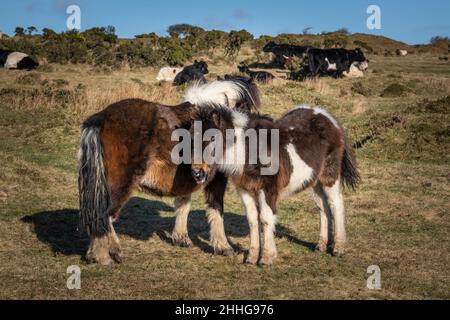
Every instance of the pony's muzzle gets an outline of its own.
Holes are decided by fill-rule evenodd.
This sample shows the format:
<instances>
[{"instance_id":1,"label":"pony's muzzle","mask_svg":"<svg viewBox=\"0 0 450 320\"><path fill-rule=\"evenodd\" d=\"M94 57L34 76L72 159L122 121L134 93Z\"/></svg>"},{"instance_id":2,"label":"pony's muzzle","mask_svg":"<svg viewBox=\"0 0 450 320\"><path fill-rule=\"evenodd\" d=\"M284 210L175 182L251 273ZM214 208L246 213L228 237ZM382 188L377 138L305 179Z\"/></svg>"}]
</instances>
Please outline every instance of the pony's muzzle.
<instances>
[{"instance_id":1,"label":"pony's muzzle","mask_svg":"<svg viewBox=\"0 0 450 320\"><path fill-rule=\"evenodd\" d=\"M202 184L206 181L207 175L204 169L202 168L192 168L191 173L193 177L198 184Z\"/></svg>"}]
</instances>

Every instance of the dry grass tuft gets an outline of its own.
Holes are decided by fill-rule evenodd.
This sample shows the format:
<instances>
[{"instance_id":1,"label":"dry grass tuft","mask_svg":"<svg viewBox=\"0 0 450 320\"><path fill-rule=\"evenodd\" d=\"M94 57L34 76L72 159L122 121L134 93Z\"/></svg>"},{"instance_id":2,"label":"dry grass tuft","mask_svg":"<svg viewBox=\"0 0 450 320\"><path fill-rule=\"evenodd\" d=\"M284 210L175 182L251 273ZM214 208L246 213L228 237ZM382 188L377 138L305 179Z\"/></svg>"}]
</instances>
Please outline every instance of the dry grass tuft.
<instances>
[{"instance_id":1,"label":"dry grass tuft","mask_svg":"<svg viewBox=\"0 0 450 320\"><path fill-rule=\"evenodd\" d=\"M302 82L305 87L309 89L313 90L322 95L332 95L333 91L328 83L328 79L320 78L315 78L313 79L306 79L306 80Z\"/></svg>"}]
</instances>

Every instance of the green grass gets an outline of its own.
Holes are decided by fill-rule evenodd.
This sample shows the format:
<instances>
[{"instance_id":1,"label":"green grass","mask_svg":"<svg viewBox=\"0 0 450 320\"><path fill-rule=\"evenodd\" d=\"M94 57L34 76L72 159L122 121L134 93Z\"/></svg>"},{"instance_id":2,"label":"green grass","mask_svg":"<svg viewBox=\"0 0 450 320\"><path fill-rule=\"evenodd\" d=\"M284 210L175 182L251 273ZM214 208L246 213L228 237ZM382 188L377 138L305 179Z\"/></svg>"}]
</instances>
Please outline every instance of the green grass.
<instances>
[{"instance_id":1,"label":"green grass","mask_svg":"<svg viewBox=\"0 0 450 320\"><path fill-rule=\"evenodd\" d=\"M171 246L169 237L174 221L171 201L136 193L125 208L116 226L124 253L124 263L109 268L85 264L81 259L89 240L78 232L77 164L76 159L80 122L88 115L121 98L134 95L171 104L179 100L181 89L174 90L153 81L156 70L146 69L100 75L86 66L54 66L47 72L39 72L39 81L33 82L34 76L26 79L25 89L12 79L23 77L23 73L0 70L0 211L0 298L63 299L107 298L166 299L332 299L446 299L450 298L450 218L450 106L446 97L450 95L449 65L433 58L412 55L407 57L372 57L371 70L384 70L379 72L370 71L364 79L324 79L302 83L292 82L262 86L263 113L279 116L296 104L305 103L322 104L339 118L355 142L370 137L357 151L363 183L356 192L345 192L349 242L347 254L340 259L313 252L319 233L319 213L307 191L280 203L276 240L280 256L273 267L260 268L243 264L244 254L249 245L248 228L241 203L231 185L228 189L225 202L225 229L238 254L231 257L214 256L211 252L202 193L195 194L188 229L195 246L188 249ZM74 263L82 268L82 289L71 291L66 288L66 268ZM367 266L378 264L382 271L382 291L373 291L366 288ZM412 89L402 97L380 97L380 93L393 82ZM212 74L230 73L235 69L224 62L210 67ZM48 90L59 90L61 84L72 93L66 99L48 95ZM358 82L368 91L363 95L354 84ZM74 92L81 82L82 90Z\"/></svg>"}]
</instances>

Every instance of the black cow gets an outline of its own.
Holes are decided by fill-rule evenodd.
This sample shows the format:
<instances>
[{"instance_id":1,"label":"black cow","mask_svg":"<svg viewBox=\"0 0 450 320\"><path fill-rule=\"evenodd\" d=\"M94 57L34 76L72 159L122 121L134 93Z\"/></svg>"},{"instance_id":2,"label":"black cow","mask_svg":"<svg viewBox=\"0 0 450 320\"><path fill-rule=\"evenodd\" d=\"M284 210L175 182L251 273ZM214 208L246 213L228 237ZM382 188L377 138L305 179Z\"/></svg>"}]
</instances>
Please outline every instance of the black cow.
<instances>
[{"instance_id":1,"label":"black cow","mask_svg":"<svg viewBox=\"0 0 450 320\"><path fill-rule=\"evenodd\" d=\"M0 49L0 66L10 69L29 70L35 69L40 64L27 55L23 53Z\"/></svg>"},{"instance_id":2,"label":"black cow","mask_svg":"<svg viewBox=\"0 0 450 320\"><path fill-rule=\"evenodd\" d=\"M284 68L286 60L293 57L298 56L296 57L301 57L312 47L308 46L304 46L284 44L277 44L271 40L264 46L263 51L266 52L272 52L275 56L272 64L277 67Z\"/></svg>"},{"instance_id":3,"label":"black cow","mask_svg":"<svg viewBox=\"0 0 450 320\"><path fill-rule=\"evenodd\" d=\"M201 82L202 83L206 83L206 80L204 76L206 74L208 74L208 66L206 62L204 61L199 61L195 60L194 64L186 67L179 73L176 76L173 82L174 85L181 85L188 82L196 80Z\"/></svg>"},{"instance_id":4,"label":"black cow","mask_svg":"<svg viewBox=\"0 0 450 320\"><path fill-rule=\"evenodd\" d=\"M333 49L320 49L312 48L307 51L310 75L314 77L320 75L330 75L336 78L342 77L344 72L349 72L351 65L355 62L361 63L368 61L361 50L362 49L357 48L353 50L349 50L341 48Z\"/></svg>"},{"instance_id":5,"label":"black cow","mask_svg":"<svg viewBox=\"0 0 450 320\"><path fill-rule=\"evenodd\" d=\"M268 72L264 71L251 71L248 66L244 65L239 65L238 68L240 72L248 74L252 80L261 83L266 84L275 78L275 76Z\"/></svg>"}]
</instances>

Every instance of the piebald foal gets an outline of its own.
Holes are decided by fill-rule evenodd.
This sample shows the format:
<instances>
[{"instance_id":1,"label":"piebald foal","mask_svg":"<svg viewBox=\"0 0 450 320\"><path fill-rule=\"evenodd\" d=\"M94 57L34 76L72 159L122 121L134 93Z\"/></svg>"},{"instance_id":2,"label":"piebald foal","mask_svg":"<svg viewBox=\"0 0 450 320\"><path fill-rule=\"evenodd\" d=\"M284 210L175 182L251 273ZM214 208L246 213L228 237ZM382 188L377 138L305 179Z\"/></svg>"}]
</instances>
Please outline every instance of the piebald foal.
<instances>
[{"instance_id":1,"label":"piebald foal","mask_svg":"<svg viewBox=\"0 0 450 320\"><path fill-rule=\"evenodd\" d=\"M229 155L236 156L236 150L245 150L248 160L251 146L258 145L260 149L261 137L257 137L258 141L237 138L233 145L223 143L224 158L216 160L220 163L227 163L226 167L219 164L218 168L230 176L233 183L236 187L245 207L250 230L250 248L246 262L252 264L271 265L277 256L277 251L274 238L276 206L278 201L308 188L312 189L313 197L320 209L320 239L316 249L324 253L329 245L333 244L332 254L338 256L343 254L346 241L344 206L342 191L342 184L355 188L359 180L355 157L350 142L346 137L343 128L334 117L319 107L300 106L292 110L277 120L266 117L252 114L248 116L237 111L224 108L204 109L197 114L196 118L202 121L204 131L213 128L218 130L225 136L227 128L237 131L251 129L279 130L279 143L278 172L272 175L261 175L261 169L265 166L259 161L255 164L249 164L247 160L242 163L236 163L230 166L230 159L224 159ZM192 165L193 177L198 176L201 166ZM267 150L274 150L276 141L269 140ZM240 119L238 128L235 124L236 118ZM260 239L260 228L262 228L262 239Z\"/></svg>"}]
</instances>

